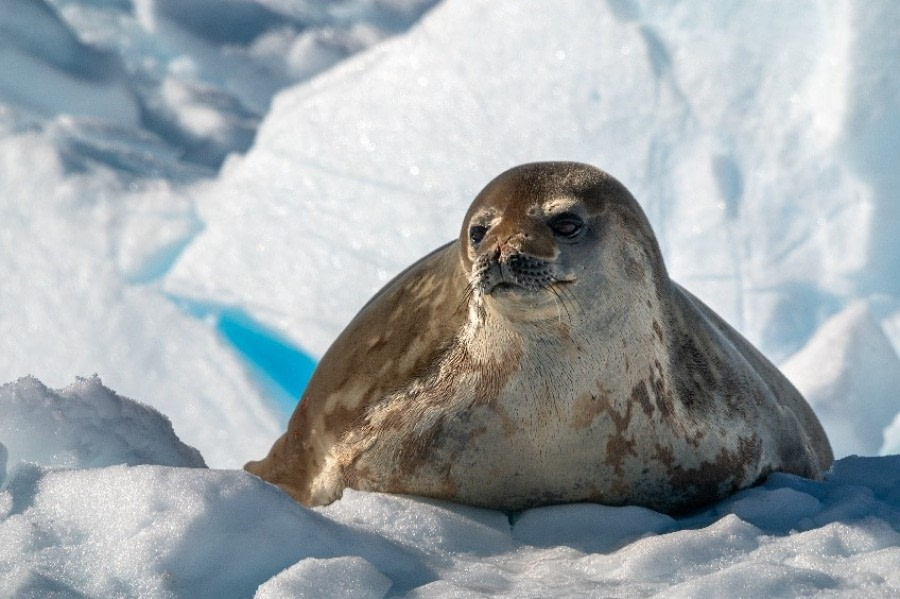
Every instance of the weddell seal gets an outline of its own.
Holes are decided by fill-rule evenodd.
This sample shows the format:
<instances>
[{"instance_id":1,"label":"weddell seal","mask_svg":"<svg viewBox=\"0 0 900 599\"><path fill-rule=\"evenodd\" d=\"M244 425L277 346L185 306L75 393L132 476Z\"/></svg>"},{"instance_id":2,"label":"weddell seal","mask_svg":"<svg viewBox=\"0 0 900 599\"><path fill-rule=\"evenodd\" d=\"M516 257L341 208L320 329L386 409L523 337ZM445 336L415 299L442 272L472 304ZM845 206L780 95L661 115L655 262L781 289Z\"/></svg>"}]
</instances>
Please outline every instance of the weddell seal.
<instances>
[{"instance_id":1,"label":"weddell seal","mask_svg":"<svg viewBox=\"0 0 900 599\"><path fill-rule=\"evenodd\" d=\"M245 469L277 485L306 506L325 505L341 497L344 488L425 496L509 511L546 504L587 501L613 505L632 504L670 512L702 505L760 481L775 470L818 479L834 459L823 428L802 396L765 357L702 302L669 279L656 238L641 208L625 187L607 173L582 163L525 164L499 175L480 192L466 214L459 238L418 261L388 284L364 306L323 357L284 433L264 460L247 464Z\"/></svg>"}]
</instances>

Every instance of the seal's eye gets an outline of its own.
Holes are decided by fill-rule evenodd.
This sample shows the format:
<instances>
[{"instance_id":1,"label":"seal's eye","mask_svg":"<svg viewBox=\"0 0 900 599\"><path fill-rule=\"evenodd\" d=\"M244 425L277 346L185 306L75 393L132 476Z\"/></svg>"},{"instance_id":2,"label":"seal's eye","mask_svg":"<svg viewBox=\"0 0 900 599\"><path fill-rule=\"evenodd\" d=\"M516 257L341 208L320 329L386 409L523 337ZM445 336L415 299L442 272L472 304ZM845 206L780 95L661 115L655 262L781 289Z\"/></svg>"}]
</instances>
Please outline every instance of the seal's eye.
<instances>
[{"instance_id":1,"label":"seal's eye","mask_svg":"<svg viewBox=\"0 0 900 599\"><path fill-rule=\"evenodd\" d=\"M549 224L550 227L556 235L566 238L573 238L579 234L584 227L584 223L581 218L574 214L570 213L562 213L551 220Z\"/></svg>"},{"instance_id":2,"label":"seal's eye","mask_svg":"<svg viewBox=\"0 0 900 599\"><path fill-rule=\"evenodd\" d=\"M469 230L469 237L472 244L477 246L483 239L487 233L488 227L483 225L472 225Z\"/></svg>"}]
</instances>

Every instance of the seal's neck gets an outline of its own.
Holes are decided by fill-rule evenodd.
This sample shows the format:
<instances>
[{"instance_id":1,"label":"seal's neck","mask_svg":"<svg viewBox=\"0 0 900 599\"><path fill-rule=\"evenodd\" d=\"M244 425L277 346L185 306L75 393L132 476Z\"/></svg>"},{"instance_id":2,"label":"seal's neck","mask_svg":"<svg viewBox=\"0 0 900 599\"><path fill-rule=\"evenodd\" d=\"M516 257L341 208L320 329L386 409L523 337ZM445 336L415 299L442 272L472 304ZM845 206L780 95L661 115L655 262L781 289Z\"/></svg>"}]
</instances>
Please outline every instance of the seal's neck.
<instances>
[{"instance_id":1,"label":"seal's neck","mask_svg":"<svg viewBox=\"0 0 900 599\"><path fill-rule=\"evenodd\" d=\"M652 366L667 363L665 342L658 330L664 318L656 301L647 301L646 293L632 298L619 298L619 303L607 298L595 305L573 305L560 301L530 307L526 304L504 304L500 310L494 301L471 302L468 319L460 339L471 357L482 363L494 363L512 360L523 361L519 366L526 369L531 362L537 371L546 371L546 364L553 364L553 375L565 378L582 368L584 377L594 378L599 370L616 380L617 387L626 388L647 377Z\"/></svg>"}]
</instances>

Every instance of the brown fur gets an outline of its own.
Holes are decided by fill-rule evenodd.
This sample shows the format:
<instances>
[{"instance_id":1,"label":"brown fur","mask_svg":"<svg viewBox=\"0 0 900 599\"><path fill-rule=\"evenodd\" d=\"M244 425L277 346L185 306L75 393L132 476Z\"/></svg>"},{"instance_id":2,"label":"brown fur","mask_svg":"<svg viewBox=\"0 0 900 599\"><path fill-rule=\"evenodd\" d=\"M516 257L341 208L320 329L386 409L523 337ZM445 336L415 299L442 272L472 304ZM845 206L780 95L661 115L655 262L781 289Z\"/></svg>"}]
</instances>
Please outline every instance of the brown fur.
<instances>
[{"instance_id":1,"label":"brown fur","mask_svg":"<svg viewBox=\"0 0 900 599\"><path fill-rule=\"evenodd\" d=\"M669 279L654 235L639 205L619 182L596 168L573 163L539 163L515 168L497 177L476 198L465 217L459 239L426 256L389 283L359 313L325 354L287 428L265 459L247 464L246 469L280 486L305 505L320 505L337 499L345 488L423 495L507 510L575 500L644 505L665 512L693 507L755 483L776 470L817 478L834 460L825 434L805 400L771 363L705 305ZM551 229L554 217L575 212L584 227L570 239ZM472 242L472 226L481 227L483 240Z\"/></svg>"}]
</instances>

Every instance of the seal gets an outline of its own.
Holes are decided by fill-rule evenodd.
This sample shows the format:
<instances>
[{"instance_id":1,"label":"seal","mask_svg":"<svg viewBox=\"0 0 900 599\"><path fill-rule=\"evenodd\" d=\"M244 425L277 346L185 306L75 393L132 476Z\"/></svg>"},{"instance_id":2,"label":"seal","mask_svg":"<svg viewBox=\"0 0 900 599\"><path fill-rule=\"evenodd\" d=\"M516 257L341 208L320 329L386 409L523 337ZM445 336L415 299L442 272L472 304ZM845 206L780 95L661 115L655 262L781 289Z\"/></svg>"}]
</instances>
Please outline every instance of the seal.
<instances>
[{"instance_id":1,"label":"seal","mask_svg":"<svg viewBox=\"0 0 900 599\"><path fill-rule=\"evenodd\" d=\"M551 162L521 165L498 176L479 193L466 214L459 238L426 256L391 281L364 306L323 357L284 433L264 460L247 464L245 469L277 485L306 506L325 505L339 498L345 488L432 497L510 511L553 503L592 502L614 505L633 504L671 513L699 506L756 483L775 470L818 479L834 460L827 437L809 405L774 365L702 302L669 279L655 235L638 203L621 183L597 168L579 163Z\"/></svg>"}]
</instances>

